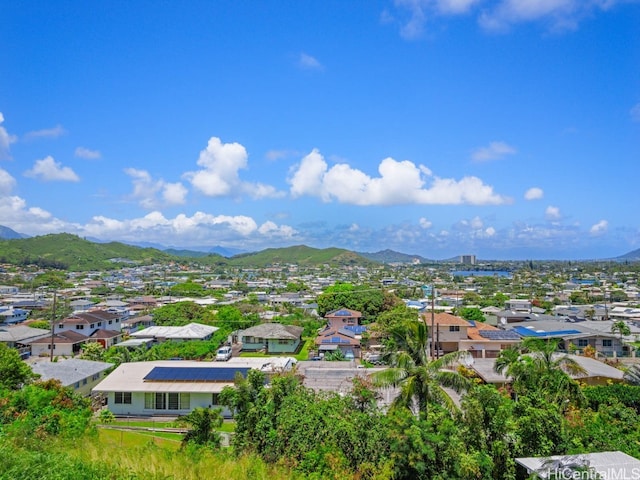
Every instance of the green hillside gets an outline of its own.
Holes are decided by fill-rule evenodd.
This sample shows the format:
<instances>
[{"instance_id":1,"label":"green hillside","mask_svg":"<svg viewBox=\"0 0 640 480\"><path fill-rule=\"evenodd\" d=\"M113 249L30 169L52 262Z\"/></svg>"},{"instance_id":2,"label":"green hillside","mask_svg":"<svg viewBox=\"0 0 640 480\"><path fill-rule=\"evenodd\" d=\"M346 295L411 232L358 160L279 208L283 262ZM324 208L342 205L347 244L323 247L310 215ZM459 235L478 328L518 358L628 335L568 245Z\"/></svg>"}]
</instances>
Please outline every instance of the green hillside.
<instances>
[{"instance_id":1,"label":"green hillside","mask_svg":"<svg viewBox=\"0 0 640 480\"><path fill-rule=\"evenodd\" d=\"M179 250L163 251L153 248L142 248L117 242L97 243L83 239L75 235L63 233L46 235L22 239L0 240L0 263L19 265L35 264L41 267L58 268L73 271L106 270L127 266L175 262L194 262L204 265L229 265L241 267L263 267L276 264L296 264L305 266L326 264L335 265L370 265L375 263L353 252L337 248L317 249L301 245L285 248L273 248L254 253L238 255L228 259L217 254Z\"/></svg>"},{"instance_id":2,"label":"green hillside","mask_svg":"<svg viewBox=\"0 0 640 480\"><path fill-rule=\"evenodd\" d=\"M36 264L42 267L49 267L65 269L73 271L102 270L117 268L124 265L141 264L148 264L171 261L177 258L156 249L135 247L116 242L100 244L88 241L74 235L64 233L62 234L52 234L22 239L15 239L0 241L0 263L8 263L18 265Z\"/></svg>"},{"instance_id":3,"label":"green hillside","mask_svg":"<svg viewBox=\"0 0 640 480\"><path fill-rule=\"evenodd\" d=\"M270 248L254 253L243 254L232 257L229 261L229 265L240 266L249 266L264 267L276 264L295 264L304 266L328 264L333 265L359 265L364 266L373 264L373 262L351 251L335 248L318 249L302 245L283 248Z\"/></svg>"}]
</instances>

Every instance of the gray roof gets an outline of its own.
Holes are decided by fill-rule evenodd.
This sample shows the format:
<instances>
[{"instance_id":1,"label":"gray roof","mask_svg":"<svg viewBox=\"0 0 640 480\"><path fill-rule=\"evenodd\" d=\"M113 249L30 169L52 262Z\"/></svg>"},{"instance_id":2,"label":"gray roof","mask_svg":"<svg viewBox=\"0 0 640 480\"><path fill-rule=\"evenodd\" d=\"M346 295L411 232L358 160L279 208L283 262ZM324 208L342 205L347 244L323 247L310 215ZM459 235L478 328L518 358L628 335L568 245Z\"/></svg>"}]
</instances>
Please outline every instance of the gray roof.
<instances>
[{"instance_id":1,"label":"gray roof","mask_svg":"<svg viewBox=\"0 0 640 480\"><path fill-rule=\"evenodd\" d=\"M266 339L299 339L304 329L301 327L276 323L264 323L241 331L241 336L248 336Z\"/></svg>"},{"instance_id":2,"label":"gray roof","mask_svg":"<svg viewBox=\"0 0 640 480\"><path fill-rule=\"evenodd\" d=\"M516 462L525 467L529 473L536 473L540 479L559 478L587 478L587 475L573 476L571 472L580 467L587 467L598 473L599 476L589 476L588 478L601 478L605 479L612 478L628 479L635 478L640 470L640 460L619 451L611 451L572 455L562 455L546 457L530 457L516 458Z\"/></svg>"},{"instance_id":3,"label":"gray roof","mask_svg":"<svg viewBox=\"0 0 640 480\"><path fill-rule=\"evenodd\" d=\"M48 359L38 359L33 360L31 366L34 372L41 375L42 380L56 379L61 381L63 386L69 386L108 369L112 367L112 363L94 361L78 359L69 359L52 362Z\"/></svg>"},{"instance_id":4,"label":"gray roof","mask_svg":"<svg viewBox=\"0 0 640 480\"><path fill-rule=\"evenodd\" d=\"M574 378L592 378L596 377L603 378L608 378L614 380L622 380L624 374L621 370L594 359L577 355L566 354L566 356L574 360L585 369L586 375L578 375ZM494 372L496 358L475 358L470 366L486 383L501 384L508 382L509 380L505 375Z\"/></svg>"},{"instance_id":5,"label":"gray roof","mask_svg":"<svg viewBox=\"0 0 640 480\"><path fill-rule=\"evenodd\" d=\"M137 338L155 338L178 339L201 339L210 336L220 328L197 323L191 323L183 326L154 326L131 333L131 336Z\"/></svg>"},{"instance_id":6,"label":"gray roof","mask_svg":"<svg viewBox=\"0 0 640 480\"><path fill-rule=\"evenodd\" d=\"M30 327L25 325L20 325L6 326L2 325L0 328L0 343L21 342L41 338L50 334L49 330Z\"/></svg>"}]
</instances>

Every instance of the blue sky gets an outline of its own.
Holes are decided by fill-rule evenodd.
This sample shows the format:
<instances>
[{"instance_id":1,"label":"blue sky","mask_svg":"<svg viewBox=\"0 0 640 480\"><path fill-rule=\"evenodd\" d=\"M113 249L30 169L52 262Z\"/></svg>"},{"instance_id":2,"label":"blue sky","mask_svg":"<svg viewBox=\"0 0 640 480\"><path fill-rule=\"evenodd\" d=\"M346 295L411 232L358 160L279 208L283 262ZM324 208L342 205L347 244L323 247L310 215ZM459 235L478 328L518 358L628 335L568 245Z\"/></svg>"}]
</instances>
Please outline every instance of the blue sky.
<instances>
[{"instance_id":1,"label":"blue sky","mask_svg":"<svg viewBox=\"0 0 640 480\"><path fill-rule=\"evenodd\" d=\"M217 245L249 251L299 244L373 252L386 248L436 259L469 253L484 259L582 259L614 257L640 247L640 1L626 0L508 0L230 1L4 2L0 18L0 224L29 235L67 232L90 238L194 248Z\"/></svg>"}]
</instances>

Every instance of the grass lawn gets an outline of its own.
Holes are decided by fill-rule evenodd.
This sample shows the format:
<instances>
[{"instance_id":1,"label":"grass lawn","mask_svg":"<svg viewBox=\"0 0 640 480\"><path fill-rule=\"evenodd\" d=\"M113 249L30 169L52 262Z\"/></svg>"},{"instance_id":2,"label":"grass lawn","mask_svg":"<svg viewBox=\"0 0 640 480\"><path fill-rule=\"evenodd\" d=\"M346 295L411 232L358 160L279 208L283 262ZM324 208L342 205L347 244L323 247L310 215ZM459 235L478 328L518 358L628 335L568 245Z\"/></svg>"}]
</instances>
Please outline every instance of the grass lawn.
<instances>
[{"instance_id":1,"label":"grass lawn","mask_svg":"<svg viewBox=\"0 0 640 480\"><path fill-rule=\"evenodd\" d=\"M303 344L300 350L297 354L293 355L296 360L300 361L304 361L309 360L309 351L313 343L313 339L309 338L302 339ZM247 352L239 354L242 357L260 357L283 356L288 356L288 354L279 353L277 354L269 354L258 352Z\"/></svg>"},{"instance_id":2,"label":"grass lawn","mask_svg":"<svg viewBox=\"0 0 640 480\"><path fill-rule=\"evenodd\" d=\"M155 428L188 428L188 424L183 424L179 422L171 422L162 420L152 421L154 420L142 421L138 420L134 421L129 421L122 419L118 419L104 427L107 428L111 425L132 427ZM235 421L225 420L218 430L222 432L231 433L235 431ZM156 432L157 435L163 432ZM172 436L176 434L168 434Z\"/></svg>"},{"instance_id":3,"label":"grass lawn","mask_svg":"<svg viewBox=\"0 0 640 480\"><path fill-rule=\"evenodd\" d=\"M101 428L98 432L100 442L114 446L129 447L127 448L138 447L142 447L147 445L151 442L160 447L175 450L179 449L183 435L175 434L168 434L174 436L174 438L168 438L160 435L162 432L151 432L139 432L119 430L113 430L106 428Z\"/></svg>"}]
</instances>

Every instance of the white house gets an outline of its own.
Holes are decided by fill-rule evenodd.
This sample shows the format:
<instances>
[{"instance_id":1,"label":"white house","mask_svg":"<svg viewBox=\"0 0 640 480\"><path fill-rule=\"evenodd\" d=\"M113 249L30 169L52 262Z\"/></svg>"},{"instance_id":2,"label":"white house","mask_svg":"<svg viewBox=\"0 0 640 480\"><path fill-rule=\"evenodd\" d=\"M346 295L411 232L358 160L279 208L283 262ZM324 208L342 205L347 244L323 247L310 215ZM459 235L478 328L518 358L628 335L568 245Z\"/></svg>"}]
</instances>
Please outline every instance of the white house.
<instances>
[{"instance_id":1,"label":"white house","mask_svg":"<svg viewBox=\"0 0 640 480\"><path fill-rule=\"evenodd\" d=\"M292 369L296 359L289 357L272 357L270 358L233 358L224 363L193 361L159 361L123 363L93 389L94 393L106 394L108 409L116 415L133 415L142 416L187 414L196 407L220 407L218 397L224 386L233 386L236 374L246 375L250 369L258 369L268 374ZM223 410L223 415L230 416L229 410Z\"/></svg>"},{"instance_id":2,"label":"white house","mask_svg":"<svg viewBox=\"0 0 640 480\"><path fill-rule=\"evenodd\" d=\"M197 340L208 340L220 328L197 323L191 323L183 326L153 326L131 333L131 337L136 338L152 338L160 342L168 340L180 341Z\"/></svg>"}]
</instances>

